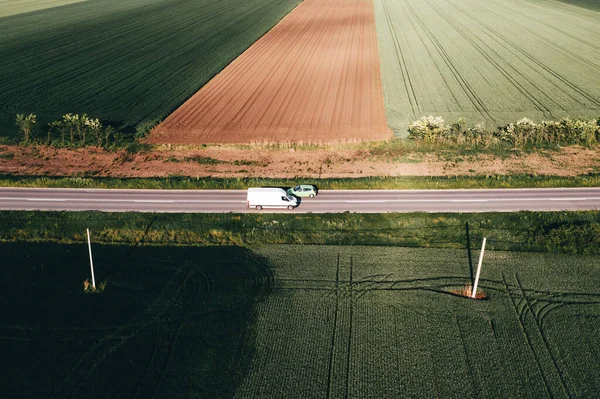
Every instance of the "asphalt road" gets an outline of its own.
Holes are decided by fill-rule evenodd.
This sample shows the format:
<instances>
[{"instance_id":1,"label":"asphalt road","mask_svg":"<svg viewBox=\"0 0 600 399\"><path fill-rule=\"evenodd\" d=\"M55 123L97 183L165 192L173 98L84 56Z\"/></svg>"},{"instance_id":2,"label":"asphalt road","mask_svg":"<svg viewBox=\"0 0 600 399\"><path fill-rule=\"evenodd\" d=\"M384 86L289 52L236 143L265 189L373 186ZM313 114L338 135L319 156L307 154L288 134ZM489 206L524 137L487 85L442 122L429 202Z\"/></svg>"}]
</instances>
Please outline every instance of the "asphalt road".
<instances>
[{"instance_id":1,"label":"asphalt road","mask_svg":"<svg viewBox=\"0 0 600 399\"><path fill-rule=\"evenodd\" d=\"M0 188L0 209L7 210L83 211L88 210L119 212L129 211L146 212L189 212L194 213L256 212L335 213L351 212L362 213L411 212L508 212L525 210L536 211L584 210L600 210L600 188L540 189L452 190L350 190L320 191L318 197L311 199L303 199L298 207L291 211L287 210L265 209L258 211L247 207L245 190L116 190Z\"/></svg>"}]
</instances>

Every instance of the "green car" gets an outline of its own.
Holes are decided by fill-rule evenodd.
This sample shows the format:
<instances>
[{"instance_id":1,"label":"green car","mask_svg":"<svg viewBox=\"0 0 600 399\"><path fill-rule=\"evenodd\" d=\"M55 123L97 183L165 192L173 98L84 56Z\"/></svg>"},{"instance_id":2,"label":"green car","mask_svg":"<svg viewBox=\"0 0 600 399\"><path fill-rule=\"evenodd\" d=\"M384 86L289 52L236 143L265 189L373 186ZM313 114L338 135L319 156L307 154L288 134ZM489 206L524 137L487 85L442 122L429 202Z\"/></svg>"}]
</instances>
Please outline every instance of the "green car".
<instances>
[{"instance_id":1,"label":"green car","mask_svg":"<svg viewBox=\"0 0 600 399\"><path fill-rule=\"evenodd\" d=\"M289 195L293 195L297 197L307 197L312 198L316 196L317 194L317 190L315 186L311 185L298 185L298 186L288 189L287 192Z\"/></svg>"}]
</instances>

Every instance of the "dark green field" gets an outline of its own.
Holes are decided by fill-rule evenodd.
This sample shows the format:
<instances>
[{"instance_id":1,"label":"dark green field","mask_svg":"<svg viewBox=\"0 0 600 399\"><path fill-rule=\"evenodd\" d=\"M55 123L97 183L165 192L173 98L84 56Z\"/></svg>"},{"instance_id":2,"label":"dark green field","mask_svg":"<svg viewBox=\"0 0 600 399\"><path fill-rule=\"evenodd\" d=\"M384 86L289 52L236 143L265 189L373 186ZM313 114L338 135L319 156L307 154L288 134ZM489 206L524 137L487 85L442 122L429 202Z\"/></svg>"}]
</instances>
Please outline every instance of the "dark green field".
<instances>
[{"instance_id":1,"label":"dark green field","mask_svg":"<svg viewBox=\"0 0 600 399\"><path fill-rule=\"evenodd\" d=\"M250 251L237 247L158 247L94 245L96 277L108 285L100 294L83 294L81 283L90 276L86 245L0 243L0 304L1 308L0 347L5 366L0 381L0 397L132 397L343 398L432 397L453 398L478 397L592 397L600 388L600 263L596 256L554 255L492 251L486 252L480 287L488 294L486 300L474 301L449 293L469 281L469 265L466 250L356 246L262 246Z\"/></svg>"},{"instance_id":2,"label":"dark green field","mask_svg":"<svg viewBox=\"0 0 600 399\"><path fill-rule=\"evenodd\" d=\"M66 113L84 113L121 127L132 127L141 122L160 120L182 103L296 6L299 0L152 0L148 1L90 0L83 2L0 18L0 136L16 134L14 123L16 113L36 113L41 126L60 117Z\"/></svg>"},{"instance_id":3,"label":"dark green field","mask_svg":"<svg viewBox=\"0 0 600 399\"><path fill-rule=\"evenodd\" d=\"M237 380L244 376L244 357L254 344L245 340L255 300L269 291L272 278L270 270L255 256L240 248L138 248L131 246L93 246L97 282L107 281L107 288L100 294L84 294L82 282L90 277L87 245L24 244L0 244L0 313L0 345L4 366L0 381L0 398L69 397L159 397L172 398L181 396L214 398L233 396Z\"/></svg>"}]
</instances>

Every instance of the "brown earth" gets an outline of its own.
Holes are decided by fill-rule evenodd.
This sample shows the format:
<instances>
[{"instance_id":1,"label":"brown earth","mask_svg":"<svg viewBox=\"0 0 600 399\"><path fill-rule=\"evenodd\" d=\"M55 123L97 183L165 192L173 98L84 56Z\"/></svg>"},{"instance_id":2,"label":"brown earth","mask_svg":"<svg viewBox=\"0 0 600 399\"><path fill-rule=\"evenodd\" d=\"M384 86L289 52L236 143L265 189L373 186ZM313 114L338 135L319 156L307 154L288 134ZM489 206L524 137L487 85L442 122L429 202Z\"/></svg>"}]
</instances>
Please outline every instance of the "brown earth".
<instances>
[{"instance_id":1,"label":"brown earth","mask_svg":"<svg viewBox=\"0 0 600 399\"><path fill-rule=\"evenodd\" d=\"M194 144L209 143L296 142L330 142L354 140L364 141L390 139L392 134L386 123L375 24L373 0L305 0L260 39L158 126L147 139L148 143Z\"/></svg>"},{"instance_id":2,"label":"brown earth","mask_svg":"<svg viewBox=\"0 0 600 399\"><path fill-rule=\"evenodd\" d=\"M42 146L36 147L0 146L0 174L64 176L85 175L112 177L164 177L172 175L196 177L244 177L303 178L360 177L371 176L441 176L530 174L564 176L573 176L600 171L600 150L575 146L567 147L555 152L527 154L500 159L487 155L481 155L444 160L443 156L430 153L407 152L397 156L388 154L380 155L371 149L290 149L240 148L225 145L200 148L166 146L142 153L130 154L124 151L112 152L94 148L76 149L60 149Z\"/></svg>"}]
</instances>

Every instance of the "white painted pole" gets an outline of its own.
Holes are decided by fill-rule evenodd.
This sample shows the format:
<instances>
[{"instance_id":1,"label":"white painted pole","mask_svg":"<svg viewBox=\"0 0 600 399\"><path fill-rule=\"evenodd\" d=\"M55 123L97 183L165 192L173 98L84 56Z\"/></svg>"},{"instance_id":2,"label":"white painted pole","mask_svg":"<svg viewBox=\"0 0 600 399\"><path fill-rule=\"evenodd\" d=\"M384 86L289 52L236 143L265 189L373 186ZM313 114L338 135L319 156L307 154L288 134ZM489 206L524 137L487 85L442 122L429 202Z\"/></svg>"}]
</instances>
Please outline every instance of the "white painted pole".
<instances>
[{"instance_id":1,"label":"white painted pole","mask_svg":"<svg viewBox=\"0 0 600 399\"><path fill-rule=\"evenodd\" d=\"M89 250L90 262L91 271L93 288L95 289L96 288L95 281L94 273L92 256L91 245L90 235L89 228L85 230L87 230L88 246Z\"/></svg>"},{"instance_id":2,"label":"white painted pole","mask_svg":"<svg viewBox=\"0 0 600 399\"><path fill-rule=\"evenodd\" d=\"M475 298L479 279L481 270L483 257L486 243L486 239L484 236L481 249L479 259L476 275L474 284L472 292L472 298Z\"/></svg>"}]
</instances>

